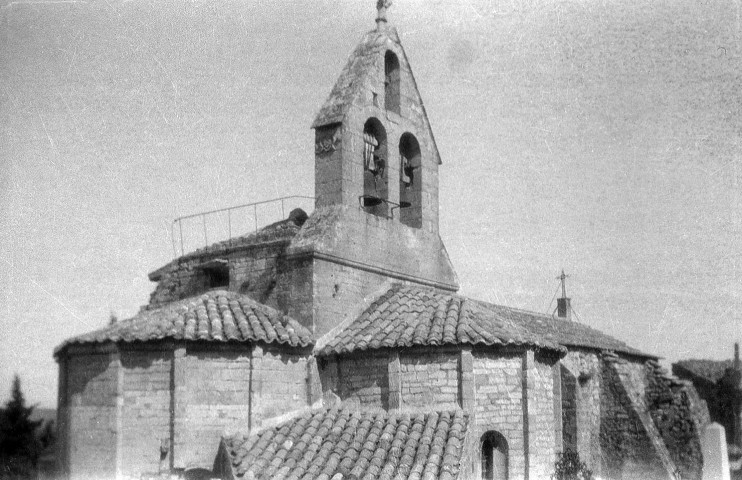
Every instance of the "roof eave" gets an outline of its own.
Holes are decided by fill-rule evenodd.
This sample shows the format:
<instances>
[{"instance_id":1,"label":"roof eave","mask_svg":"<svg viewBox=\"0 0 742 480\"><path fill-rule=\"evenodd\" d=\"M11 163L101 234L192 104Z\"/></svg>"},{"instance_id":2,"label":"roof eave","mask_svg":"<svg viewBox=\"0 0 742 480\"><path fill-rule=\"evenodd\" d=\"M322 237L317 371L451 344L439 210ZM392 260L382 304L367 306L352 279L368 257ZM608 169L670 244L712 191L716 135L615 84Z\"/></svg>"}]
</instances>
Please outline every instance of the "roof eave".
<instances>
[{"instance_id":1,"label":"roof eave","mask_svg":"<svg viewBox=\"0 0 742 480\"><path fill-rule=\"evenodd\" d=\"M399 345L374 347L370 346L347 348L335 346L326 346L319 349L315 349L314 354L318 357L363 355L372 352L381 352L387 350L422 349L437 349L460 350L464 348L481 348L494 347L503 350L525 350L529 349L538 350L545 350L563 356L569 351L566 347L559 345L547 345L527 342L521 343L510 342L494 343L479 342L475 343L465 342L457 342L455 343L427 344Z\"/></svg>"}]
</instances>

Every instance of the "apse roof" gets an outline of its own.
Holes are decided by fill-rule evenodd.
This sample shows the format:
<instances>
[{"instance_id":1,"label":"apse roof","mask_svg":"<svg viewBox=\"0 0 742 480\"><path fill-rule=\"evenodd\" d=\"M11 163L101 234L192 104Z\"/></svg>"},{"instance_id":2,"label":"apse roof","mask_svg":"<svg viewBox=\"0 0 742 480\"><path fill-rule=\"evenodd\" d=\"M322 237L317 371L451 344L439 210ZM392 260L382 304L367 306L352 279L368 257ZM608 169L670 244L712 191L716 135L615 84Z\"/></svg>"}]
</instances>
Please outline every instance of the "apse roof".
<instances>
[{"instance_id":1,"label":"apse roof","mask_svg":"<svg viewBox=\"0 0 742 480\"><path fill-rule=\"evenodd\" d=\"M347 353L371 349L444 345L524 345L563 352L569 347L583 347L601 350L610 350L643 357L654 358L635 349L618 340L580 323L556 319L546 315L474 300L462 296L420 287L396 284L375 301L355 320L329 335L317 349L320 355Z\"/></svg>"},{"instance_id":2,"label":"apse roof","mask_svg":"<svg viewBox=\"0 0 742 480\"><path fill-rule=\"evenodd\" d=\"M257 341L303 347L313 343L311 332L293 319L268 306L259 303L245 295L222 290L214 290L201 295L170 303L160 308L142 311L130 319L122 320L96 331L68 339L55 349L55 355L70 345L78 345L111 342L144 342L168 339L194 341L225 342L248 342Z\"/></svg>"},{"instance_id":3,"label":"apse roof","mask_svg":"<svg viewBox=\"0 0 742 480\"><path fill-rule=\"evenodd\" d=\"M335 408L310 411L276 426L246 437L240 435L223 439L223 446L226 450L234 478L240 479L265 479L280 478L328 480L336 478L401 479L454 479L458 476L469 419L461 410L419 413L355 411L336 407Z\"/></svg>"}]
</instances>

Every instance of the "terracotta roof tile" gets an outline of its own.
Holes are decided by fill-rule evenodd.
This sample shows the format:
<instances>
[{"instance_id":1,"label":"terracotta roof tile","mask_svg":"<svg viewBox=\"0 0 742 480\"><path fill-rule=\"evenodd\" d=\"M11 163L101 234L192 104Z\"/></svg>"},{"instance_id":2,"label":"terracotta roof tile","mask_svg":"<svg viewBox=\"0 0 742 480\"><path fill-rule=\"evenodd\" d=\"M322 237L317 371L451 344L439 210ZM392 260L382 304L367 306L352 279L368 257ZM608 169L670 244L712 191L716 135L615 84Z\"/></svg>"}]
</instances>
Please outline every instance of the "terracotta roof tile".
<instances>
[{"instance_id":1,"label":"terracotta roof tile","mask_svg":"<svg viewBox=\"0 0 742 480\"><path fill-rule=\"evenodd\" d=\"M239 342L260 341L298 346L307 346L313 343L311 332L296 321L265 305L259 303L244 295L216 289L199 296L171 303L160 308L143 311L132 318L121 321L102 329L66 340L54 351L57 353L69 345L111 342L142 342L165 339L214 341L219 342L234 341Z\"/></svg>"},{"instance_id":2,"label":"terracotta roof tile","mask_svg":"<svg viewBox=\"0 0 742 480\"><path fill-rule=\"evenodd\" d=\"M380 479L446 478L453 479L458 476L469 417L461 411L422 413L363 412L333 408L309 412L278 426L258 433L246 438L240 435L223 439L235 478L329 479L336 478Z\"/></svg>"},{"instance_id":3,"label":"terracotta roof tile","mask_svg":"<svg viewBox=\"0 0 742 480\"><path fill-rule=\"evenodd\" d=\"M457 295L409 285L394 285L353 322L337 333L318 349L319 354L339 354L368 349L436 345L525 345L565 352L565 347L584 347L602 350L610 350L650 358L657 358L632 348L620 341L582 324L553 318L547 315L481 302Z\"/></svg>"}]
</instances>

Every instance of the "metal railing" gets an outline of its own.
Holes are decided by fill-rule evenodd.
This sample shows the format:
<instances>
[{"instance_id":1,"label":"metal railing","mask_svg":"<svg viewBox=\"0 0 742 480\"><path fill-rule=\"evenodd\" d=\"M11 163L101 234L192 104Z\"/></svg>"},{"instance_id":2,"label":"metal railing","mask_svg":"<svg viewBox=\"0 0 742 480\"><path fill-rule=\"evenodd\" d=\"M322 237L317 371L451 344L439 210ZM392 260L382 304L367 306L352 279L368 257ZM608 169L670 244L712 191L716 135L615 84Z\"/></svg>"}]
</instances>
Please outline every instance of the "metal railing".
<instances>
[{"instance_id":1,"label":"metal railing","mask_svg":"<svg viewBox=\"0 0 742 480\"><path fill-rule=\"evenodd\" d=\"M251 231L257 232L261 228L271 223L287 218L287 209L301 208L309 214L313 210L315 197L294 195L213 210L179 217L173 220L171 227L171 240L175 259L189 252L216 242L231 240L237 236L242 236ZM203 232L203 243L187 238L190 232L192 237L201 236L192 233L197 229Z\"/></svg>"}]
</instances>

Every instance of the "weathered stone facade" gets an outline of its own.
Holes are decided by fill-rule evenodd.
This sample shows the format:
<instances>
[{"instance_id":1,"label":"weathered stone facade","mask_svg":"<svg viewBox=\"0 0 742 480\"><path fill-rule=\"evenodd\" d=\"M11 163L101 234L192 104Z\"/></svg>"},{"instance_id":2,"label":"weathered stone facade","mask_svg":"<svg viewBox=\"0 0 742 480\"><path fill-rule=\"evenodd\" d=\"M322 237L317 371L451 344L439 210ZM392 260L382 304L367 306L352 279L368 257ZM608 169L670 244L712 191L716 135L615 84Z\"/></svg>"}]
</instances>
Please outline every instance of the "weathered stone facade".
<instances>
[{"instance_id":1,"label":"weathered stone facade","mask_svg":"<svg viewBox=\"0 0 742 480\"><path fill-rule=\"evenodd\" d=\"M55 352L60 368L59 411L63 469L69 478L121 478L202 468L226 478L243 478L244 474L307 479L323 470L327 478L385 478L382 472L399 472L400 478L550 478L558 453L573 449L600 478L672 478L677 471L685 478L699 478L698 434L707 417L691 387L658 371L655 358L581 324L454 295L459 286L438 231L438 171L441 161L412 73L396 32L379 19L379 28L363 37L315 121L316 209L308 218L301 211L258 232L186 254L149 275L157 284L148 305L134 318L67 341ZM224 433L247 432L246 438L219 443ZM276 418L298 411L304 415L278 424ZM307 414L320 400L331 409ZM354 437L353 428L363 433L363 445ZM322 452L329 463L314 461Z\"/></svg>"},{"instance_id":2,"label":"weathered stone facade","mask_svg":"<svg viewBox=\"0 0 742 480\"><path fill-rule=\"evenodd\" d=\"M217 451L219 439L226 431L248 430L265 420L307 405L311 393L307 390L309 370L308 353L260 345L242 346L190 344L167 342L132 346L89 346L70 348L60 358L60 394L59 415L64 468L70 478L96 478L137 477L144 473L157 473L163 469L211 468Z\"/></svg>"}]
</instances>

